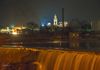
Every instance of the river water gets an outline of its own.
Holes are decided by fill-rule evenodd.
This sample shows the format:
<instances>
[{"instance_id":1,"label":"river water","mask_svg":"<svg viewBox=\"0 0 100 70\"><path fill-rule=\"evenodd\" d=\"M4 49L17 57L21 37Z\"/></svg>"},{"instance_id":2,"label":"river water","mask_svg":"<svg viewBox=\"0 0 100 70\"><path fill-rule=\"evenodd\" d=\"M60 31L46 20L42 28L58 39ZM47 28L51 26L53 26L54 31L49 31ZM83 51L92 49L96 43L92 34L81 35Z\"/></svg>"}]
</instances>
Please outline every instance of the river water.
<instances>
[{"instance_id":1,"label":"river water","mask_svg":"<svg viewBox=\"0 0 100 70\"><path fill-rule=\"evenodd\" d=\"M70 43L56 43L50 44L52 43L47 43L43 44L45 43L40 44L36 45L38 44L26 44L20 45L22 44L5 45L1 45L1 47L6 48L25 48L38 49L39 53L40 54L35 55L37 56L37 59L34 61L30 63L20 64L21 65L17 64L9 64L13 66L10 67L13 67L14 70L100 70L100 49L99 45L100 43L95 41L90 42L90 41L88 42L72 43L68 44ZM6 66L4 67L8 67L4 69L6 70L10 70L13 68L7 68L10 66ZM3 70L3 69L4 68L0 69ZM35 52L34 50L33 52Z\"/></svg>"},{"instance_id":2,"label":"river water","mask_svg":"<svg viewBox=\"0 0 100 70\"><path fill-rule=\"evenodd\" d=\"M65 52L57 51L42 51L39 56L37 61L38 63L38 69L36 70L99 70L100 68L100 55L99 54L91 53L83 52L69 51L63 51Z\"/></svg>"}]
</instances>

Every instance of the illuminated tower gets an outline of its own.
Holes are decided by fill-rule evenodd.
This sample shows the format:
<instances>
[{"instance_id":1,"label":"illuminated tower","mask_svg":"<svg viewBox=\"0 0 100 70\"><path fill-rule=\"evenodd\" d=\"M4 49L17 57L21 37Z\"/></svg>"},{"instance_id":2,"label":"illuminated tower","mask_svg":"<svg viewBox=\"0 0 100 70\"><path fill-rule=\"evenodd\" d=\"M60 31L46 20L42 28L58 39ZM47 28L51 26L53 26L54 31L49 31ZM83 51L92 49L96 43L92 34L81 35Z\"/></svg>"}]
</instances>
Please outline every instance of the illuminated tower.
<instances>
[{"instance_id":1,"label":"illuminated tower","mask_svg":"<svg viewBox=\"0 0 100 70\"><path fill-rule=\"evenodd\" d=\"M54 21L53 25L56 26L58 25L58 19L55 13L54 17Z\"/></svg>"}]
</instances>

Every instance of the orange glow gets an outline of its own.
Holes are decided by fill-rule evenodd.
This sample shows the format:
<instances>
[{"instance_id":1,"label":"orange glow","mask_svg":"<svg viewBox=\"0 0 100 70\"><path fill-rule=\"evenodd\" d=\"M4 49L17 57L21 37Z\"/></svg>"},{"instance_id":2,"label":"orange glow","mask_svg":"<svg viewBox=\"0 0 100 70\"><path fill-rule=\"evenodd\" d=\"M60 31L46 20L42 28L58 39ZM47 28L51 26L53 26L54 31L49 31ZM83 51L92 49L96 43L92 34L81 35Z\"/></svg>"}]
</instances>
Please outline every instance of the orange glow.
<instances>
[{"instance_id":1,"label":"orange glow","mask_svg":"<svg viewBox=\"0 0 100 70\"><path fill-rule=\"evenodd\" d=\"M81 52L76 52L72 51L68 52L64 51L64 52L54 50L52 51L41 51L40 56L39 54L37 62L40 62L42 65L43 66L41 70L99 70L100 68L100 55L94 54L95 53Z\"/></svg>"},{"instance_id":2,"label":"orange glow","mask_svg":"<svg viewBox=\"0 0 100 70\"><path fill-rule=\"evenodd\" d=\"M13 35L17 35L19 33L15 32L12 32Z\"/></svg>"},{"instance_id":3,"label":"orange glow","mask_svg":"<svg viewBox=\"0 0 100 70\"><path fill-rule=\"evenodd\" d=\"M2 64L7 64L5 65L1 65L4 66L8 66L6 65L12 63L16 63L16 64L21 62L23 61L25 62L23 63L32 61L32 65L36 64L37 65L36 68L37 66L36 70L100 70L100 55L98 52L97 54L93 52L83 52L71 51L53 50L47 49L49 50L39 50L32 48L0 48L2 50L0 51L1 55L0 62L4 63ZM24 69L23 69L24 67L25 66L26 68L26 65L23 64L22 66L18 64L18 66L16 66L17 67L19 66L20 68L19 69L22 70L26 70ZM34 55L36 54L32 52L37 52L35 51L39 51L37 55ZM1 69L0 67L0 70L4 70L5 69ZM34 70L32 69L30 68L30 70ZM23 58L24 60L21 59ZM34 60L35 57L35 62ZM13 69L8 69L11 70ZM30 66L31 68L31 65ZM21 68L22 68L22 69L20 69Z\"/></svg>"}]
</instances>

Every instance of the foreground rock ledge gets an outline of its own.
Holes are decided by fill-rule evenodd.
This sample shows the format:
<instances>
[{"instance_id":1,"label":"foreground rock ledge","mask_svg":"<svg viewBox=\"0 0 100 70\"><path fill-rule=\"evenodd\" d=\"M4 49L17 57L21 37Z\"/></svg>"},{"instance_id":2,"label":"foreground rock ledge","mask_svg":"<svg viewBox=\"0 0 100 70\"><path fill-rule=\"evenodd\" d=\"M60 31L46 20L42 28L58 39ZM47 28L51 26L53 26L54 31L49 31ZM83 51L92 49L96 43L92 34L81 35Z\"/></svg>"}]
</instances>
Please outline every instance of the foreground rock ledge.
<instances>
[{"instance_id":1,"label":"foreground rock ledge","mask_svg":"<svg viewBox=\"0 0 100 70\"><path fill-rule=\"evenodd\" d=\"M34 62L37 58L38 51L36 49L24 48L0 48L0 64L14 64L23 63Z\"/></svg>"}]
</instances>

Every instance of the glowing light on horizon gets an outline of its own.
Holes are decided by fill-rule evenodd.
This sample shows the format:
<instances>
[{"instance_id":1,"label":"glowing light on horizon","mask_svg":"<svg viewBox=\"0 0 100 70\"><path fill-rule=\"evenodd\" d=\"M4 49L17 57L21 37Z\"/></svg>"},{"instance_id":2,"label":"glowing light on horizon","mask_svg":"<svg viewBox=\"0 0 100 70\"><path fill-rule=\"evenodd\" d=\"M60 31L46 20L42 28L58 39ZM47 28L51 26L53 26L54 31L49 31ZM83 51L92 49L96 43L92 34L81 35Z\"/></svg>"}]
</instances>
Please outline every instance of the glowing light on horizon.
<instances>
[{"instance_id":1,"label":"glowing light on horizon","mask_svg":"<svg viewBox=\"0 0 100 70\"><path fill-rule=\"evenodd\" d=\"M44 27L46 25L42 24L41 26Z\"/></svg>"},{"instance_id":2,"label":"glowing light on horizon","mask_svg":"<svg viewBox=\"0 0 100 70\"><path fill-rule=\"evenodd\" d=\"M12 32L13 35L17 35L19 33L15 32Z\"/></svg>"},{"instance_id":3,"label":"glowing light on horizon","mask_svg":"<svg viewBox=\"0 0 100 70\"><path fill-rule=\"evenodd\" d=\"M47 26L51 26L51 25L50 21L47 25Z\"/></svg>"},{"instance_id":4,"label":"glowing light on horizon","mask_svg":"<svg viewBox=\"0 0 100 70\"><path fill-rule=\"evenodd\" d=\"M56 27L58 24L58 18L56 14L55 13L54 18L53 22L55 23L53 23Z\"/></svg>"}]
</instances>

